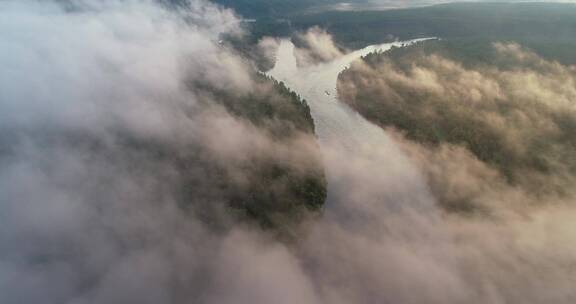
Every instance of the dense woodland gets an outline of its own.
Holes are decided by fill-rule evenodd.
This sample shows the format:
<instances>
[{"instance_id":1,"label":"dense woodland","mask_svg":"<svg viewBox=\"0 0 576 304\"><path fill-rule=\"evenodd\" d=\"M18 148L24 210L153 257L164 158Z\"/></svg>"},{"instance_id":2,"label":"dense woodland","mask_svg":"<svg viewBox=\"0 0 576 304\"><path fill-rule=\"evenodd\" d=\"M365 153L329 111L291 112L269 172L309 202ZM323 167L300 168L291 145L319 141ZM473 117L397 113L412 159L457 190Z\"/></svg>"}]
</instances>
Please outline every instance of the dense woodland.
<instances>
[{"instance_id":1,"label":"dense woodland","mask_svg":"<svg viewBox=\"0 0 576 304\"><path fill-rule=\"evenodd\" d=\"M539 3L453 3L426 7L380 11L333 11L305 14L293 14L288 17L280 19L262 18L247 26L252 28L253 41L263 36L288 36L295 31L301 31L314 26L319 26L328 30L341 46L353 49L372 44L395 40L404 40L423 37L435 37L457 41L459 45L475 44L479 41L515 41L536 51L543 56L556 59L569 64L576 64L576 40L576 5L567 3L561 4ZM472 56L482 52L472 52Z\"/></svg>"},{"instance_id":2,"label":"dense woodland","mask_svg":"<svg viewBox=\"0 0 576 304\"><path fill-rule=\"evenodd\" d=\"M72 152L83 155L86 169L90 173L99 172L107 168L128 173L144 185L148 182L159 180L163 182L161 191L147 195L149 200L167 200L162 195L168 194L185 210L194 214L216 229L225 229L230 218L273 229L280 233L288 233L291 225L305 216L321 209L326 196L326 184L323 165L314 133L314 126L307 103L281 83L254 72L253 76L254 88L246 92L239 92L234 88L216 88L210 85L191 84L190 89L198 96L202 96L200 104L182 110L193 120L200 121L204 115L210 119L212 112L225 112L229 114L214 117L231 117L253 127L253 131L272 143L279 152L297 157L292 163L286 156L276 156L269 151L251 155L242 155L240 151L229 151L240 155L222 160L203 143L181 141L170 138L154 139L147 135L134 133L119 126L109 128L107 137L89 130L64 130L57 128L5 128L0 131L0 164L8 163L17 156L22 146L33 144L47 148L44 157L56 157ZM105 201L115 201L113 189L120 186L112 184L112 179L98 178L98 183L84 186L96 190L88 194ZM212 141L216 143L220 141L217 134L205 134L201 142ZM192 135L196 130L190 129Z\"/></svg>"},{"instance_id":3,"label":"dense woodland","mask_svg":"<svg viewBox=\"0 0 576 304\"><path fill-rule=\"evenodd\" d=\"M496 169L503 182L519 189L524 189L534 197L553 196L570 198L576 177L576 159L573 152L576 147L576 120L574 86L576 75L573 68L545 59L517 44L505 44L480 41L470 44L447 40L424 41L404 48L395 48L387 53L371 53L340 75L338 87L340 98L366 118L384 127L399 131L408 140L431 151L439 151L446 147L459 147L464 149L489 168ZM473 204L470 197L458 203L443 201L447 206L470 210Z\"/></svg>"},{"instance_id":4,"label":"dense woodland","mask_svg":"<svg viewBox=\"0 0 576 304\"><path fill-rule=\"evenodd\" d=\"M214 183L222 185L226 198L232 211L245 214L267 227L278 227L298 219L309 211L316 211L321 208L326 197L326 183L319 148L315 140L314 125L307 102L291 91L282 83L260 73L254 73L252 76L256 87L253 91L241 94L233 90L217 89L196 83L192 86L202 94L222 105L227 112L240 119L248 121L275 141L288 144L302 135L312 145L312 151L302 151L306 168L299 168L299 164L293 164L266 157L255 157L240 165L242 170L249 179L249 182L239 187L227 183L225 178L215 170Z\"/></svg>"}]
</instances>

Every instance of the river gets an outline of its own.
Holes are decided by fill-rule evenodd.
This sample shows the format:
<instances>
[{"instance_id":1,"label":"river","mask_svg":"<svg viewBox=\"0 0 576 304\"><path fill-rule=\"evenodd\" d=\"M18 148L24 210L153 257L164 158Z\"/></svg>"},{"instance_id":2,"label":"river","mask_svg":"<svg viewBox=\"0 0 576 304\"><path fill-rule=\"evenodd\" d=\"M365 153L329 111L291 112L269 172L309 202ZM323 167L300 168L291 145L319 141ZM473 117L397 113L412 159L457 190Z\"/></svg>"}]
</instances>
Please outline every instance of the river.
<instances>
[{"instance_id":1,"label":"river","mask_svg":"<svg viewBox=\"0 0 576 304\"><path fill-rule=\"evenodd\" d=\"M276 66L267 74L282 82L308 102L316 127L316 132L324 155L328 184L327 209L339 216L353 217L358 216L363 219L374 214L400 209L407 206L421 210L429 210L434 204L424 178L417 168L402 152L396 143L379 127L369 122L347 106L337 100L336 84L339 73L346 68L355 60L373 51L385 51L394 46L400 47L423 39L369 46L347 54L333 61L303 68L297 66L292 42L286 39L281 42L277 55ZM358 208L360 204L365 208Z\"/></svg>"}]
</instances>

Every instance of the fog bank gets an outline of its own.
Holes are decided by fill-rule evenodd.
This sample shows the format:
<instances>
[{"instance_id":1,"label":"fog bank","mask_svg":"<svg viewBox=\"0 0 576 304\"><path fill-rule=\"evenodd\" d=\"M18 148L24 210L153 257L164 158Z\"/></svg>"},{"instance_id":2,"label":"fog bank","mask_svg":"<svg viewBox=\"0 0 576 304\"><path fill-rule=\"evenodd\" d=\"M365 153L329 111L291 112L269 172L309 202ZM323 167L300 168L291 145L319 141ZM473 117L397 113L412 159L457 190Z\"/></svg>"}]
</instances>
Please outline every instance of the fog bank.
<instances>
[{"instance_id":1,"label":"fog bank","mask_svg":"<svg viewBox=\"0 0 576 304\"><path fill-rule=\"evenodd\" d=\"M279 142L261 127L228 112L197 84L243 94L267 91L252 79L250 67L232 51L218 45L218 34L236 32L237 20L233 13L203 1L193 1L188 11L173 12L148 0L73 1L63 6L58 2L29 0L0 2L0 167L0 303L9 303L408 303L573 303L576 296L573 287L576 236L572 208L564 205L542 207L523 216L496 220L448 215L436 205L438 197L430 191L427 170L390 135L368 123L350 133L368 131L374 142L349 141L333 132L335 141L323 142L323 156L332 177L333 205L321 215L314 213L297 225L287 227L299 238L290 242L280 241L272 233L239 220L221 206L228 189L221 186L222 177L236 182L227 185L242 187L254 158L272 159L298 172L308 170L315 143L308 135L298 133L288 141ZM326 114L326 118L362 119L346 107ZM181 185L192 195L189 204L181 205ZM195 206L214 209L208 221ZM196 165L184 168L178 160L191 158ZM213 165L222 169L221 175L211 176ZM339 127L339 121L315 122ZM331 74L333 83L342 65L338 66ZM264 181L262 191L277 186ZM297 68L292 55L290 69Z\"/></svg>"}]
</instances>

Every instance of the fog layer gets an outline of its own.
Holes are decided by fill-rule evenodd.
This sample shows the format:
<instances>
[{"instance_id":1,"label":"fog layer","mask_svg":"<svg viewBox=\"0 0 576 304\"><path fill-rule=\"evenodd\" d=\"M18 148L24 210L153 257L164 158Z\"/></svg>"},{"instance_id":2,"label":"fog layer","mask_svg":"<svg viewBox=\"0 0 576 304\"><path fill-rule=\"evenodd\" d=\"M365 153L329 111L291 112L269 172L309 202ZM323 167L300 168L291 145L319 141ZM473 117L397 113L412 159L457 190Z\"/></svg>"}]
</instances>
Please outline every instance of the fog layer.
<instances>
[{"instance_id":1,"label":"fog layer","mask_svg":"<svg viewBox=\"0 0 576 304\"><path fill-rule=\"evenodd\" d=\"M573 211L570 205L550 205L527 211L525 216L504 216L498 220L483 217L469 218L443 212L437 204L438 195L428 190L430 158L415 158L397 142L372 125L369 134L386 140L341 146L342 140L322 147L334 184L334 207L288 228L298 237L291 242L280 242L273 234L235 219L220 202L225 191L217 184L221 175L241 186L253 158L261 156L285 164L297 172L309 170L315 143L302 133L280 143L263 128L225 110L212 95L200 89L198 84L241 94L264 90L252 79L250 68L236 55L218 45L219 33L235 33L237 21L231 12L197 0L185 12L172 12L150 1L69 1L64 5L49 1L5 1L0 3L0 243L0 303L422 303L574 303L574 263L576 256ZM192 200L183 207L179 196L183 170L190 177ZM205 166L184 167L165 155L193 158ZM191 206L212 206L216 210L208 220ZM225 172L215 178L204 171L215 164ZM263 180L264 189L275 187ZM462 152L459 156L474 158Z\"/></svg>"}]
</instances>

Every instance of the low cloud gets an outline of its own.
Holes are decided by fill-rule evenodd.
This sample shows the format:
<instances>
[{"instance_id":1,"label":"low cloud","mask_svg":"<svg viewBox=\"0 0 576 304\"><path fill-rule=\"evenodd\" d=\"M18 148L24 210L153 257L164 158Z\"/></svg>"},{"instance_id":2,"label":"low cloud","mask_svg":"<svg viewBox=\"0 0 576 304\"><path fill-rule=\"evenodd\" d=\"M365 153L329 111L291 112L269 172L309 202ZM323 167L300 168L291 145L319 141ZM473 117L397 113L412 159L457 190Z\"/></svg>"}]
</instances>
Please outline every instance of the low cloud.
<instances>
[{"instance_id":1,"label":"low cloud","mask_svg":"<svg viewBox=\"0 0 576 304\"><path fill-rule=\"evenodd\" d=\"M0 303L183 303L194 301L213 303L245 290L233 287L239 279L250 277L251 268L233 271L244 262L260 263L263 276L267 267L286 265L281 273L287 277L294 266L286 246L270 240L266 233L238 219L226 205L233 195L250 191L280 193L291 184L285 180L266 179L255 168L264 161L302 177L318 168L317 147L313 136L279 118L262 121L264 128L226 110L214 92L233 92L238 101L253 96L264 96L270 104L288 102L268 84L255 81L253 70L244 60L218 43L220 34L237 31L238 23L233 13L203 1L192 1L182 10L170 10L153 1L126 0L122 1L71 1L64 4L54 1L5 1L0 4L0 65L6 68L0 76L0 218ZM246 301L260 294L261 279L247 280ZM278 129L293 135L279 141L267 131Z\"/></svg>"},{"instance_id":2,"label":"low cloud","mask_svg":"<svg viewBox=\"0 0 576 304\"><path fill-rule=\"evenodd\" d=\"M331 35L324 30L318 27L313 27L304 32L295 34L294 40L297 47L295 50L296 59L299 66L306 66L331 61L343 55L343 50L336 45Z\"/></svg>"},{"instance_id":3,"label":"low cloud","mask_svg":"<svg viewBox=\"0 0 576 304\"><path fill-rule=\"evenodd\" d=\"M574 241L571 219L576 197L572 190L575 185L572 126L575 121L576 77L573 68L545 60L516 44L496 43L493 64L466 65L438 54L428 54L419 50L420 46L413 47L402 56L398 50L394 56L372 56L356 63L340 77L338 89L341 99L372 121L382 126L425 176L432 194L440 207L445 210L441 222L431 222L428 229L444 236L434 241L432 246L426 249L428 239L416 241L417 252L429 252L424 259L448 275L444 283L453 282L457 287L443 287L458 292L443 295L450 299L438 299L439 303L466 301L496 303L503 302L516 303L569 302L576 296L564 282L575 273L563 266L576 258L575 251L570 246ZM409 236L398 246L406 246L411 241ZM548 286L534 290L529 286ZM411 302L403 297L400 302Z\"/></svg>"},{"instance_id":4,"label":"low cloud","mask_svg":"<svg viewBox=\"0 0 576 304\"><path fill-rule=\"evenodd\" d=\"M336 206L292 228L298 239L282 242L270 233L241 222L219 208L227 192L218 186L222 176L210 176L206 166L217 165L241 182L253 156L263 156L293 164L293 170L306 170L314 141L302 134L280 143L271 139L270 134L227 111L194 84L200 83L242 94L264 91L250 76L250 69L240 58L217 43L222 28L221 24L236 24L232 13L202 1L193 2L189 11L171 12L150 1L74 2L76 9L65 9L50 1L5 1L0 4L0 144L0 302L5 303L319 303L517 303L574 303L573 262L576 256L571 206L553 205L530 210L528 216L499 221L444 214L432 204L437 199L422 188L414 167L431 176L418 160L432 158L419 148L410 149L411 163L399 147L366 143L356 159L347 159L338 147L327 147L324 156L331 165L340 197ZM200 216L194 207L180 205L184 173L195 206L217 208L213 223ZM391 160L387 167L372 167L374 154ZM194 157L201 165L183 168L179 160ZM481 177L500 174L492 168L477 168ZM429 92L440 88L431 81L417 84ZM473 157L455 146L454 153L474 163ZM414 191L394 192L397 181L414 183L400 187ZM567 83L544 82L550 86L570 90ZM416 79L434 79L425 70ZM427 208L409 208L415 200ZM490 85L480 79L478 89ZM403 82L414 81L401 76Z\"/></svg>"},{"instance_id":5,"label":"low cloud","mask_svg":"<svg viewBox=\"0 0 576 304\"><path fill-rule=\"evenodd\" d=\"M442 176L449 180L450 172L462 172L453 182L465 183L466 176L474 176L491 184L490 190L507 184L512 192L525 191L529 197L542 201L541 195L552 201L573 200L575 194L571 191L576 181L573 172L574 162L570 156L574 139L571 131L575 116L576 78L573 68L551 61L547 61L515 44L496 43L494 60L500 67L489 65L467 67L456 61L437 55L413 54L397 60L385 60L372 66L359 64L341 81L340 91L344 100L386 127L395 127L409 139L422 144L422 151L414 153L415 158L426 158L421 162L430 169L436 180ZM450 200L468 202L484 195L490 195L481 187L477 187L474 194L470 193ZM457 167L433 168L427 164L444 164L449 167L453 159L460 159ZM518 196L518 200L531 205L527 197ZM469 185L486 185L475 181ZM432 145L434 152L428 152L431 148L425 145ZM442 184L453 185L445 179ZM453 186L456 191L464 187ZM503 203L512 199L502 199Z\"/></svg>"}]
</instances>

